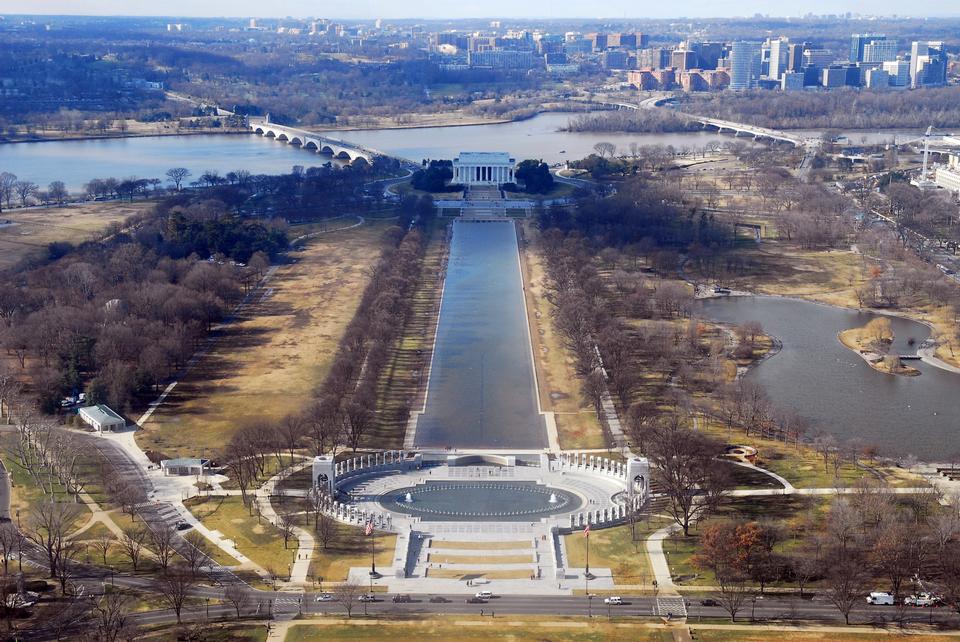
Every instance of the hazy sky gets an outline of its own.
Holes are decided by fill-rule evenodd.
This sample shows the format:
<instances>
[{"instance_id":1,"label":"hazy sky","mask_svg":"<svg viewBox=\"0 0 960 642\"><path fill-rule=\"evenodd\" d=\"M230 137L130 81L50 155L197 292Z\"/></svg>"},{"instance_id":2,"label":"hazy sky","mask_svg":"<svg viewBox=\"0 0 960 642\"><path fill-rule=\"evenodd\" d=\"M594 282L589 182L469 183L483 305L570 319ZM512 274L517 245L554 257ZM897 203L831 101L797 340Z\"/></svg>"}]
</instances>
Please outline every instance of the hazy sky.
<instances>
[{"instance_id":1,"label":"hazy sky","mask_svg":"<svg viewBox=\"0 0 960 642\"><path fill-rule=\"evenodd\" d=\"M0 0L0 13L111 15L124 15L302 17L312 16L335 18L413 18L558 17L610 18L637 17L666 18L679 16L702 17L763 14L780 15L797 15L804 13L832 14L846 11L884 15L941 16L960 14L960 7L955 0L914 0L908 3L897 0L809 0L803 2L779 3L768 0L691 0L675 3L647 0L605 0L601 2L578 0L291 0L167 0L160 2L154 0Z\"/></svg>"}]
</instances>

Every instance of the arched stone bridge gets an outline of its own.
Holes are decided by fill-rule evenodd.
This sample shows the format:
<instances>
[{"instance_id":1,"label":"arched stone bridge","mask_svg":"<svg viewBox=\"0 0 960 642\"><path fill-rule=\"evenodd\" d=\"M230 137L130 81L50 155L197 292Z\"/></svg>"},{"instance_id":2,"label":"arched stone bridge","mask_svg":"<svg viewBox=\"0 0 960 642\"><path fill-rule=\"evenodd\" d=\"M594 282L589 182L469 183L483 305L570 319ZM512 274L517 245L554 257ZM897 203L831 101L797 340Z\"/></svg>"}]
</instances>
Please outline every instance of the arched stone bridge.
<instances>
[{"instance_id":1,"label":"arched stone bridge","mask_svg":"<svg viewBox=\"0 0 960 642\"><path fill-rule=\"evenodd\" d=\"M339 140L318 135L301 129L270 123L268 118L263 119L248 119L248 127L255 133L307 149L315 150L319 154L327 154L339 159L354 163L360 160L371 164L374 158L383 154L377 151Z\"/></svg>"}]
</instances>

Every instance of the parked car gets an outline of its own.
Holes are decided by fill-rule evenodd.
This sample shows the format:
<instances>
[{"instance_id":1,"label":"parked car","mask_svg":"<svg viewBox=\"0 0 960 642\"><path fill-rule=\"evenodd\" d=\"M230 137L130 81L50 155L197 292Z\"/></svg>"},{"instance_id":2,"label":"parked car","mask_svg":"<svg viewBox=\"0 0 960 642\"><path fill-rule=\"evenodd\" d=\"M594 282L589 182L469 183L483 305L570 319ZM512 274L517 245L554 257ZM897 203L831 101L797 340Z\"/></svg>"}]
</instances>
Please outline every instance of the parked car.
<instances>
[{"instance_id":1,"label":"parked car","mask_svg":"<svg viewBox=\"0 0 960 642\"><path fill-rule=\"evenodd\" d=\"M871 592L866 598L866 603L873 605L895 605L894 597L892 594L885 592Z\"/></svg>"},{"instance_id":2,"label":"parked car","mask_svg":"<svg viewBox=\"0 0 960 642\"><path fill-rule=\"evenodd\" d=\"M611 605L622 605L623 601L621 596L610 596L604 599L604 604Z\"/></svg>"},{"instance_id":3,"label":"parked car","mask_svg":"<svg viewBox=\"0 0 960 642\"><path fill-rule=\"evenodd\" d=\"M464 602L474 604L483 604L487 603L487 600L483 598L474 596L466 599Z\"/></svg>"},{"instance_id":4,"label":"parked car","mask_svg":"<svg viewBox=\"0 0 960 642\"><path fill-rule=\"evenodd\" d=\"M493 597L493 593L488 590L483 590L476 592L475 597L483 599L489 599Z\"/></svg>"},{"instance_id":5,"label":"parked car","mask_svg":"<svg viewBox=\"0 0 960 642\"><path fill-rule=\"evenodd\" d=\"M175 525L177 530L187 530L193 527L189 522L184 520L180 520Z\"/></svg>"},{"instance_id":6,"label":"parked car","mask_svg":"<svg viewBox=\"0 0 960 642\"><path fill-rule=\"evenodd\" d=\"M357 598L361 602L375 602L376 600L375 595L367 593L369 594L362 594Z\"/></svg>"},{"instance_id":7,"label":"parked car","mask_svg":"<svg viewBox=\"0 0 960 642\"><path fill-rule=\"evenodd\" d=\"M316 597L316 602L331 602L335 600L333 594L329 593L322 593Z\"/></svg>"},{"instance_id":8,"label":"parked car","mask_svg":"<svg viewBox=\"0 0 960 642\"><path fill-rule=\"evenodd\" d=\"M398 594L393 596L392 601L395 603L409 603L413 601L410 595L402 594Z\"/></svg>"},{"instance_id":9,"label":"parked car","mask_svg":"<svg viewBox=\"0 0 960 642\"><path fill-rule=\"evenodd\" d=\"M722 606L718 600L711 598L705 598L700 601L700 606L713 607L717 607Z\"/></svg>"},{"instance_id":10,"label":"parked car","mask_svg":"<svg viewBox=\"0 0 960 642\"><path fill-rule=\"evenodd\" d=\"M450 602L450 600L442 596L432 596L429 600L430 603L446 603Z\"/></svg>"}]
</instances>

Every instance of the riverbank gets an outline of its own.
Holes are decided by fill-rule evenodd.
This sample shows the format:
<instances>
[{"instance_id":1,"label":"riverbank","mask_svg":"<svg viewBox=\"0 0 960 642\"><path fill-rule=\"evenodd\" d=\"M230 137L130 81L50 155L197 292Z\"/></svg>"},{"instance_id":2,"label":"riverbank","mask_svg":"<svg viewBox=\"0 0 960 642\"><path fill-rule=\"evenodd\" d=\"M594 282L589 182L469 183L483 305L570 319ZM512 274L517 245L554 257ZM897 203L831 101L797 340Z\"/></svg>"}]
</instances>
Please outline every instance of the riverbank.
<instances>
[{"instance_id":1,"label":"riverbank","mask_svg":"<svg viewBox=\"0 0 960 642\"><path fill-rule=\"evenodd\" d=\"M191 136L219 134L228 135L247 134L251 133L244 128L214 127L182 129L169 128L145 129L134 131L109 131L101 133L89 132L79 132L75 133L56 130L42 134L12 139L7 136L0 137L0 145L8 145L32 143L96 140L181 136Z\"/></svg>"},{"instance_id":2,"label":"riverbank","mask_svg":"<svg viewBox=\"0 0 960 642\"><path fill-rule=\"evenodd\" d=\"M581 105L574 103L565 102L563 103L543 103L529 111L524 111L509 117L487 117L458 110L452 112L424 113L416 112L387 117L368 117L375 120L361 124L330 125L316 126L312 131L323 132L334 132L365 131L387 129L391 130L464 127L468 126L504 124L525 121L546 113L568 113L575 114L608 109L602 105ZM397 122L397 118L411 119L404 122Z\"/></svg>"},{"instance_id":3,"label":"riverbank","mask_svg":"<svg viewBox=\"0 0 960 642\"><path fill-rule=\"evenodd\" d=\"M888 353L895 337L888 319L884 318L877 318L870 321L866 326L859 328L851 328L838 333L838 339L842 345L860 356L873 369L882 373L903 376L919 376L921 371L903 364L899 355Z\"/></svg>"}]
</instances>

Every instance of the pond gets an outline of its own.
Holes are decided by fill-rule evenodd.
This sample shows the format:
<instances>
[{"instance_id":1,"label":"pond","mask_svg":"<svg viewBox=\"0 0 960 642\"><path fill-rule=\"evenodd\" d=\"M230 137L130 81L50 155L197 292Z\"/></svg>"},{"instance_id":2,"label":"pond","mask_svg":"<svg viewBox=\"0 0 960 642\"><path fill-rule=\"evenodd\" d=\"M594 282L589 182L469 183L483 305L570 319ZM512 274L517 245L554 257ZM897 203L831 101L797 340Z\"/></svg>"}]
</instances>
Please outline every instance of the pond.
<instances>
[{"instance_id":1,"label":"pond","mask_svg":"<svg viewBox=\"0 0 960 642\"><path fill-rule=\"evenodd\" d=\"M379 502L385 509L414 515L428 521L528 521L554 514L574 511L582 505L582 499L572 492L528 482L429 482L392 491L380 497Z\"/></svg>"},{"instance_id":2,"label":"pond","mask_svg":"<svg viewBox=\"0 0 960 642\"><path fill-rule=\"evenodd\" d=\"M547 445L545 420L539 411L531 347L520 268L516 229L513 221L458 222L454 225L434 350L429 374L425 411L417 420L415 443L416 447L491 448L541 448Z\"/></svg>"},{"instance_id":3,"label":"pond","mask_svg":"<svg viewBox=\"0 0 960 642\"><path fill-rule=\"evenodd\" d=\"M912 455L928 461L943 461L960 450L960 376L918 361L910 361L922 374L917 377L894 376L875 371L859 356L841 345L836 335L842 330L862 326L878 315L798 300L769 297L726 297L698 301L699 314L705 318L727 323L761 322L765 332L778 338L784 344L780 352L751 369L747 376L763 385L774 402L791 408L814 421L814 429L833 434L840 441L857 438L865 445L876 445L884 453L897 456ZM919 323L891 316L890 320L896 337L891 351L902 355L915 354L917 345L929 336L929 328Z\"/></svg>"}]
</instances>

